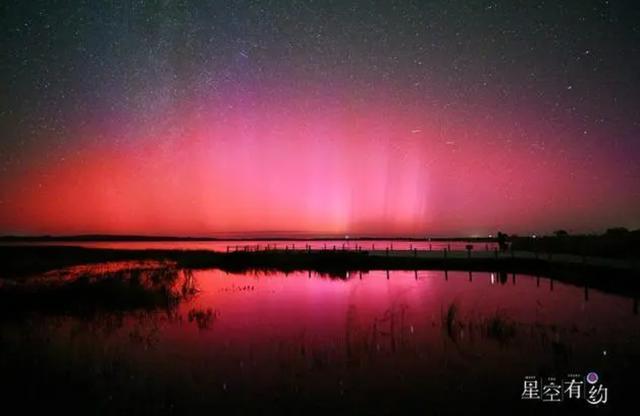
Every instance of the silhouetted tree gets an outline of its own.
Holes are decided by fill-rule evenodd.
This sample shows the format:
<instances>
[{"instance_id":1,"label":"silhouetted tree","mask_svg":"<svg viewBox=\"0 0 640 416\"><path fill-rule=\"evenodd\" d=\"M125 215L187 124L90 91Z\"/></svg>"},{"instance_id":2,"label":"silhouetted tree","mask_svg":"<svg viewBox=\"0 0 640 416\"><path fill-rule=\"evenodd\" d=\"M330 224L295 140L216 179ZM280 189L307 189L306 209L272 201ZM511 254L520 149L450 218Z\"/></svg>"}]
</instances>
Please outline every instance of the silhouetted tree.
<instances>
[{"instance_id":1,"label":"silhouetted tree","mask_svg":"<svg viewBox=\"0 0 640 416\"><path fill-rule=\"evenodd\" d=\"M497 240L499 247L500 251L506 251L508 247L507 241L508 235L499 231L497 234Z\"/></svg>"},{"instance_id":2,"label":"silhouetted tree","mask_svg":"<svg viewBox=\"0 0 640 416\"><path fill-rule=\"evenodd\" d=\"M607 229L605 235L613 237L619 237L627 235L629 232L628 228L622 227L613 227L615 228L611 228Z\"/></svg>"},{"instance_id":3,"label":"silhouetted tree","mask_svg":"<svg viewBox=\"0 0 640 416\"><path fill-rule=\"evenodd\" d=\"M562 229L560 229L553 232L553 234L557 237L565 237L569 235L569 234L566 230Z\"/></svg>"}]
</instances>

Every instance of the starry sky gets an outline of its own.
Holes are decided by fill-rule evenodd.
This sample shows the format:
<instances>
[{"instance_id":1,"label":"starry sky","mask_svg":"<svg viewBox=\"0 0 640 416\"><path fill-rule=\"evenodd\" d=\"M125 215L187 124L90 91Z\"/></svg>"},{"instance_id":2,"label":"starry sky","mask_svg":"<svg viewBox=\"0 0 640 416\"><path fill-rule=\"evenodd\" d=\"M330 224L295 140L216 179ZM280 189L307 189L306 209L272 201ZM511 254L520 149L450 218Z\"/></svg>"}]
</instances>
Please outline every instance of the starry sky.
<instances>
[{"instance_id":1,"label":"starry sky","mask_svg":"<svg viewBox=\"0 0 640 416\"><path fill-rule=\"evenodd\" d=\"M0 234L59 234L102 233L204 235L302 234L315 235L483 235L501 230L513 233L546 232L561 228L576 232L599 231L612 226L640 227L640 8L635 1L446 0L392 1L301 0L297 1L9 1L0 4Z\"/></svg>"}]
</instances>

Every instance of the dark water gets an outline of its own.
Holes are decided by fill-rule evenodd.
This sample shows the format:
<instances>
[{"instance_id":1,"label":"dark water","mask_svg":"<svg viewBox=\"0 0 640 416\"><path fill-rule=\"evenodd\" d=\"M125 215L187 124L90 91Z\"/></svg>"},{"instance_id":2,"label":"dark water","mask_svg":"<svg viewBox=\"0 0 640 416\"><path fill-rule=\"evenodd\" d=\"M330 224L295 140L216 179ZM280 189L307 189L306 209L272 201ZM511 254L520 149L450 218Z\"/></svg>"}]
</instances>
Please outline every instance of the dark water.
<instances>
[{"instance_id":1,"label":"dark water","mask_svg":"<svg viewBox=\"0 0 640 416\"><path fill-rule=\"evenodd\" d=\"M3 390L5 396L46 410L57 407L103 413L176 413L224 410L233 413L281 413L324 412L368 414L395 414L409 410L430 414L476 413L478 406L500 413L545 411L560 414L589 411L614 413L632 399L640 352L640 321L635 300L531 276L482 273L425 271L356 273L340 280L306 272L232 275L216 270L196 271L174 270L160 278L155 274L168 266L150 263L143 266L125 263L76 268L39 277L41 281L69 282L81 276L96 281L136 273L136 286L154 285L168 276L168 285L163 289L170 301L113 305L92 301L77 308L57 305L7 313L0 323ZM520 400L525 375L562 377L570 373L585 374L595 370L608 390L608 403L593 407L583 400L555 403Z\"/></svg>"}]
</instances>

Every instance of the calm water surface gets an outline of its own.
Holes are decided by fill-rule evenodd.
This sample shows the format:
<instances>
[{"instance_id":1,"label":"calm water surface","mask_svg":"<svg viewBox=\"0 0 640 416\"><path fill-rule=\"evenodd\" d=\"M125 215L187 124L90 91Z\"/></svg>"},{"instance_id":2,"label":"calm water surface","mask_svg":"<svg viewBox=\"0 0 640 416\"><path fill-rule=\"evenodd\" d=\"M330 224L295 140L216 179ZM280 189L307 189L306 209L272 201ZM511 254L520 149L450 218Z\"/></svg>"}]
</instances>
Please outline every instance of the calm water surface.
<instances>
[{"instance_id":1,"label":"calm water surface","mask_svg":"<svg viewBox=\"0 0 640 416\"><path fill-rule=\"evenodd\" d=\"M192 271L176 270L171 288L180 298L167 306L117 310L101 309L28 313L5 318L1 321L3 377L24 375L19 394L37 396L50 392L53 403L72 399L72 388L88 402L88 407L109 413L132 408L142 412L192 411L230 406L237 411L257 411L277 408L287 412L315 411L357 412L366 414L397 413L400 408L440 413L473 412L477 404L506 411L536 412L542 410L561 413L589 410L586 403L540 404L519 400L525 375L564 377L568 373L598 372L610 391L608 405L598 411L613 412L630 396L638 368L640 345L640 321L635 300L531 276L505 274L427 271L354 273L344 278L332 278L307 272L230 274L217 270ZM83 276L99 279L140 266L126 263L78 267L40 277L65 282ZM145 265L140 283L154 281L154 270L168 265ZM46 374L47 382L32 379L38 373Z\"/></svg>"}]
</instances>

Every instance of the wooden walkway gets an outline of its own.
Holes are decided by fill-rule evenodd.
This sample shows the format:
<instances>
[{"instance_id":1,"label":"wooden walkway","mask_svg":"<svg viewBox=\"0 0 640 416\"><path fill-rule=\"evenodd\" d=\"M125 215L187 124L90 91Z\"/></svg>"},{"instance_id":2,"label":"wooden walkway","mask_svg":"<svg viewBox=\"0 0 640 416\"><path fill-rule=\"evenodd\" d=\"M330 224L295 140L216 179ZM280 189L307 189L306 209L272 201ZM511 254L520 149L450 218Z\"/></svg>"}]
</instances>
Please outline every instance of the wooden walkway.
<instances>
[{"instance_id":1,"label":"wooden walkway","mask_svg":"<svg viewBox=\"0 0 640 416\"><path fill-rule=\"evenodd\" d=\"M414 249L404 250L385 248L372 249L367 245L351 247L333 245L319 248L308 245L244 245L240 246L227 246L227 252L253 252L268 251L309 253L330 252L358 252L377 257L414 258L440 260L450 259L459 262L465 259L475 260L484 259L489 260L493 259L498 260L505 259L539 260L549 264L593 266L624 270L640 270L640 260L618 259L584 256L569 254L547 253L524 251L500 251L496 249L462 250L451 250L447 249L437 250Z\"/></svg>"}]
</instances>

